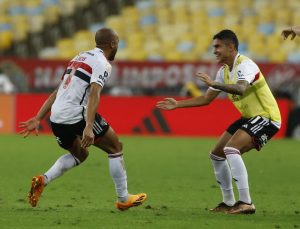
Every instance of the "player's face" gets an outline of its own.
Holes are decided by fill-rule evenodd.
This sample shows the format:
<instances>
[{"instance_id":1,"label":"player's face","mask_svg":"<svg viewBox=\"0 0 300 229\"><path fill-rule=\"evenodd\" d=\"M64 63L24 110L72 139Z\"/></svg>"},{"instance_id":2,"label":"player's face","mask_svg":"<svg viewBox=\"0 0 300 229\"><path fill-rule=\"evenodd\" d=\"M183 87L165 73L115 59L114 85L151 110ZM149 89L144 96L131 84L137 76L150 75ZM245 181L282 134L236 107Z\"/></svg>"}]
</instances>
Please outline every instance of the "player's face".
<instances>
[{"instance_id":1,"label":"player's face","mask_svg":"<svg viewBox=\"0 0 300 229\"><path fill-rule=\"evenodd\" d=\"M217 62L220 63L226 63L228 59L230 56L231 52L231 48L227 42L222 40L216 39L214 39L213 43L214 51L213 53L215 54Z\"/></svg>"},{"instance_id":2,"label":"player's face","mask_svg":"<svg viewBox=\"0 0 300 229\"><path fill-rule=\"evenodd\" d=\"M119 38L117 37L116 36L113 42L112 42L110 55L108 56L108 60L111 61L113 61L115 58L115 56L117 52L118 48Z\"/></svg>"}]
</instances>

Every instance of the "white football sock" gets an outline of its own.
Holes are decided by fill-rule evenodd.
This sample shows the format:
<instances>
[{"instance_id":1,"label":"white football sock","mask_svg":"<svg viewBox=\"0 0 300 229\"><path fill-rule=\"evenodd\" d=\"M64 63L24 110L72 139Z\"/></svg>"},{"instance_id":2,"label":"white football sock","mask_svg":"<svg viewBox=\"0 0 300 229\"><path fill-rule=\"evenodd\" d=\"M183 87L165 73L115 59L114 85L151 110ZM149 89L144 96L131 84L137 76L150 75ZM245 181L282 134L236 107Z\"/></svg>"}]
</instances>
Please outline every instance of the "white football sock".
<instances>
[{"instance_id":1,"label":"white football sock","mask_svg":"<svg viewBox=\"0 0 300 229\"><path fill-rule=\"evenodd\" d=\"M112 178L115 185L115 188L119 201L124 202L126 202L128 197L127 182L127 177L123 159L123 154L121 151L120 153L114 154L110 154L108 155L109 159L109 166L110 174Z\"/></svg>"},{"instance_id":2,"label":"white football sock","mask_svg":"<svg viewBox=\"0 0 300 229\"><path fill-rule=\"evenodd\" d=\"M232 176L236 183L239 194L239 200L240 200L246 203L251 203L250 193L249 192L248 177L247 170L244 163L239 150L235 148L231 147L226 147L223 149L231 169Z\"/></svg>"},{"instance_id":3,"label":"white football sock","mask_svg":"<svg viewBox=\"0 0 300 229\"><path fill-rule=\"evenodd\" d=\"M45 185L49 184L51 181L62 175L63 175L63 173L79 164L80 164L80 162L76 157L69 153L60 157L49 170L45 173L44 172L45 181Z\"/></svg>"},{"instance_id":4,"label":"white football sock","mask_svg":"<svg viewBox=\"0 0 300 229\"><path fill-rule=\"evenodd\" d=\"M221 157L219 157L211 153L210 152L210 156L212 164L214 169L214 173L216 177L216 179L219 185L222 192L223 200L223 202L229 206L230 206L234 205L235 201L235 199L232 184L232 178L230 170L230 168L226 159Z\"/></svg>"}]
</instances>

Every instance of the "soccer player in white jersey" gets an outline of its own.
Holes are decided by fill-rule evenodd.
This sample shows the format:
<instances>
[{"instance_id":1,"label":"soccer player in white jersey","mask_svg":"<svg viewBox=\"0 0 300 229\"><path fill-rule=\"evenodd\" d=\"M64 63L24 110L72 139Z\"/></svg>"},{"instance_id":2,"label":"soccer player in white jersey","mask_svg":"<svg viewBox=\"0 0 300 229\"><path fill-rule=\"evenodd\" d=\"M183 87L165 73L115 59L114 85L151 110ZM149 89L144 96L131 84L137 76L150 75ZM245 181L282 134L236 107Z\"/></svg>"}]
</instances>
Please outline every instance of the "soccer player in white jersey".
<instances>
[{"instance_id":1,"label":"soccer player in white jersey","mask_svg":"<svg viewBox=\"0 0 300 229\"><path fill-rule=\"evenodd\" d=\"M293 40L296 36L296 35L300 36L300 26L293 26L283 29L281 34L285 41L289 36L291 36L291 40Z\"/></svg>"},{"instance_id":2,"label":"soccer player in white jersey","mask_svg":"<svg viewBox=\"0 0 300 229\"><path fill-rule=\"evenodd\" d=\"M52 130L57 140L58 144L69 152L59 158L49 170L42 175L34 176L32 179L31 188L28 195L28 199L30 204L35 207L43 191L44 187L67 171L80 164L85 161L88 156L88 147L92 145L103 150L108 154L110 174L113 180L118 199L115 205L120 210L126 210L131 207L137 206L143 203L148 196L144 193L134 195L128 194L127 185L127 178L123 160L123 147L112 127L97 112L100 97L100 93L106 81L111 73L111 66L109 61L113 61L117 52L119 39L117 33L111 29L107 28L102 28L96 32L95 38L96 48L79 54L71 60L63 76L59 86L48 98L35 116L27 121L20 124L23 129L20 133L27 137L33 130L37 134L40 121L45 117L47 113L51 110L51 114L50 118Z\"/></svg>"},{"instance_id":3,"label":"soccer player in white jersey","mask_svg":"<svg viewBox=\"0 0 300 229\"><path fill-rule=\"evenodd\" d=\"M228 128L221 136L214 148L210 153L210 156L216 178L222 193L223 201L216 207L210 210L213 212L225 212L229 214L253 214L256 210L250 196L247 171L242 158L242 154L252 149L260 150L274 134L278 132L281 122L281 118L278 106L258 66L250 59L238 53L238 39L235 33L230 30L222 30L213 37L213 41L214 53L218 63L224 64L218 71L215 82L206 73L197 73L198 78L210 86L204 95L184 100L178 101L172 98L167 98L157 103L157 107L162 109L169 110L179 108L201 106L207 105L213 101L221 91L226 92L233 103L241 114L241 118L232 123ZM235 181L239 195L239 200L235 202L235 198L232 185L232 178Z\"/></svg>"}]
</instances>

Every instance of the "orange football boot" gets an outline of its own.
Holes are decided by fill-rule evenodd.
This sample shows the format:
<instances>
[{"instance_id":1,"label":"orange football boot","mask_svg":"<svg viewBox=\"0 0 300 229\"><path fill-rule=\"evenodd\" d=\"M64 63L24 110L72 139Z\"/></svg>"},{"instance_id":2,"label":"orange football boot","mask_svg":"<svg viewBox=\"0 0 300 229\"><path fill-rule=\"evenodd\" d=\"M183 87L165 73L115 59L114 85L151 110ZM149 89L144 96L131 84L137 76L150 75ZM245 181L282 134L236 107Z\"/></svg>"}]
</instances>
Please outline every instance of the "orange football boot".
<instances>
[{"instance_id":1,"label":"orange football boot","mask_svg":"<svg viewBox=\"0 0 300 229\"><path fill-rule=\"evenodd\" d=\"M116 202L115 206L120 210L122 211L127 210L132 207L135 207L141 205L147 198L147 194L143 193L139 193L141 194L131 195L129 193L128 198L129 199L125 202Z\"/></svg>"},{"instance_id":2,"label":"orange football boot","mask_svg":"<svg viewBox=\"0 0 300 229\"><path fill-rule=\"evenodd\" d=\"M222 202L216 206L216 207L208 210L211 212L224 212L222 213L226 212L231 209L232 206L230 206L226 204L223 202Z\"/></svg>"},{"instance_id":3,"label":"orange football boot","mask_svg":"<svg viewBox=\"0 0 300 229\"><path fill-rule=\"evenodd\" d=\"M230 214L254 214L256 210L256 209L253 203L249 204L242 201L237 201L239 202L236 202L232 208L225 213Z\"/></svg>"},{"instance_id":4,"label":"orange football boot","mask_svg":"<svg viewBox=\"0 0 300 229\"><path fill-rule=\"evenodd\" d=\"M31 188L28 194L28 200L32 207L36 207L38 201L43 191L44 187L44 177L43 175L40 175L32 177Z\"/></svg>"}]
</instances>

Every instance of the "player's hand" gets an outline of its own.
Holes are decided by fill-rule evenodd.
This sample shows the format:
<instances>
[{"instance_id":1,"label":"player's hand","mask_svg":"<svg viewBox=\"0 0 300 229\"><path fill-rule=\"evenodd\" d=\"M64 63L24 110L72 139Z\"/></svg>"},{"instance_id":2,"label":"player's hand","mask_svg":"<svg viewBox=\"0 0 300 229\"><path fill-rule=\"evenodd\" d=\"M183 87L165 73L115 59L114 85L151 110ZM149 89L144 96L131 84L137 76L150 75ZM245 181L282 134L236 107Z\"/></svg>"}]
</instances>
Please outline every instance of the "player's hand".
<instances>
[{"instance_id":1,"label":"player's hand","mask_svg":"<svg viewBox=\"0 0 300 229\"><path fill-rule=\"evenodd\" d=\"M281 35L285 41L291 34L291 40L292 40L296 37L296 33L292 30L292 27L289 28L285 29L284 29L281 34Z\"/></svg>"},{"instance_id":2,"label":"player's hand","mask_svg":"<svg viewBox=\"0 0 300 229\"><path fill-rule=\"evenodd\" d=\"M33 130L35 131L35 135L38 136L39 129L39 125L40 121L35 118L37 117L34 117L24 122L20 122L19 127L24 129L20 131L19 134L22 134L25 139Z\"/></svg>"},{"instance_id":3,"label":"player's hand","mask_svg":"<svg viewBox=\"0 0 300 229\"><path fill-rule=\"evenodd\" d=\"M171 98L166 98L162 101L158 101L156 105L156 107L161 109L168 110L172 110L176 108L177 108L177 106L178 102L175 99Z\"/></svg>"},{"instance_id":4,"label":"player's hand","mask_svg":"<svg viewBox=\"0 0 300 229\"><path fill-rule=\"evenodd\" d=\"M82 138L81 142L81 146L82 148L86 148L92 145L93 143L94 145L94 135L92 126L88 125L84 129Z\"/></svg>"},{"instance_id":5,"label":"player's hand","mask_svg":"<svg viewBox=\"0 0 300 229\"><path fill-rule=\"evenodd\" d=\"M210 76L205 73L198 73L196 74L197 78L198 78L210 87L213 86L213 82L214 82L210 77Z\"/></svg>"}]
</instances>

